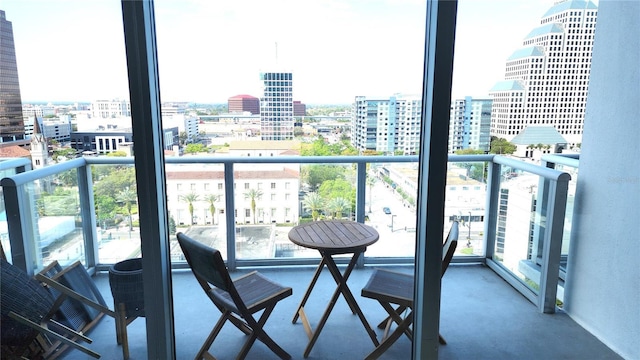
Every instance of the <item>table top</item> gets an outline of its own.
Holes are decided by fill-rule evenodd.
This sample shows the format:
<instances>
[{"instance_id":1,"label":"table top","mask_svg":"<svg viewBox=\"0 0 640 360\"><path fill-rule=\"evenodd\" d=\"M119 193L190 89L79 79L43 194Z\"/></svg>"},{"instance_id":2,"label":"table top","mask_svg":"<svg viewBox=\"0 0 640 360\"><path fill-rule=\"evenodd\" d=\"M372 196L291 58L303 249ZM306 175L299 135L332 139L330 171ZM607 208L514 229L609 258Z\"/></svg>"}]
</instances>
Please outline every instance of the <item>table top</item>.
<instances>
[{"instance_id":1,"label":"table top","mask_svg":"<svg viewBox=\"0 0 640 360\"><path fill-rule=\"evenodd\" d=\"M379 238L378 232L372 227L358 222L341 220L322 220L303 224L295 227L289 232L288 237L293 243L304 247L321 250L332 250L348 252L348 251L365 247L375 243Z\"/></svg>"}]
</instances>

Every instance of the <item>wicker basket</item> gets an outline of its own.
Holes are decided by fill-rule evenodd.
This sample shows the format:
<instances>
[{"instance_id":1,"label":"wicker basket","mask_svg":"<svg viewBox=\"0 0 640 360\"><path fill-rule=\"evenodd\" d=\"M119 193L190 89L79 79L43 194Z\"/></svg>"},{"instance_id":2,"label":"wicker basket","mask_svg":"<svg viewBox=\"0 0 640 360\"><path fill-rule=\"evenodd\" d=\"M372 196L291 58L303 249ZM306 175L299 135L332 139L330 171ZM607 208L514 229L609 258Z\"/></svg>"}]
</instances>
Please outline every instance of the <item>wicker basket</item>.
<instances>
[{"instance_id":1,"label":"wicker basket","mask_svg":"<svg viewBox=\"0 0 640 360\"><path fill-rule=\"evenodd\" d=\"M142 258L135 258L122 261L115 264L109 269L109 281L114 301L115 308L118 309L121 303L125 303L126 315L127 318L136 317L144 317L144 296L142 270Z\"/></svg>"}]
</instances>

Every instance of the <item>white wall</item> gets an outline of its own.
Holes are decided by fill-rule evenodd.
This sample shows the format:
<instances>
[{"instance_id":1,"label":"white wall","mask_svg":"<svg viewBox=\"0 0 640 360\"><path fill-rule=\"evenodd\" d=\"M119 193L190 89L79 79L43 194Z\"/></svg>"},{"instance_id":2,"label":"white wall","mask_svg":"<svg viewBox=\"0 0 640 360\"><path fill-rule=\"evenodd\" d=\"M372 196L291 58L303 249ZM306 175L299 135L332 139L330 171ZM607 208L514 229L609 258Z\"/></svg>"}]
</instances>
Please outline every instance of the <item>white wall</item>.
<instances>
[{"instance_id":1,"label":"white wall","mask_svg":"<svg viewBox=\"0 0 640 360\"><path fill-rule=\"evenodd\" d=\"M638 109L640 96L640 0L600 0L599 6L583 140L576 194L565 300L566 310L571 317L626 359L640 359L640 123Z\"/></svg>"}]
</instances>

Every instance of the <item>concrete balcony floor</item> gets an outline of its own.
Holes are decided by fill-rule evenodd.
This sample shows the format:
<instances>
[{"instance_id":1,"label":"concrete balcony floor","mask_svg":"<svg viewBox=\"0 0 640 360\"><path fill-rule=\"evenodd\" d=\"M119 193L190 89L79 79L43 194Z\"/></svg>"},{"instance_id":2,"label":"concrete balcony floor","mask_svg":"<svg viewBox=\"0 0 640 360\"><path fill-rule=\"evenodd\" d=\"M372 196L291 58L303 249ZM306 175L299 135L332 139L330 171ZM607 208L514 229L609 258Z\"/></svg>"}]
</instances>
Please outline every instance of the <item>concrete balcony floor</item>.
<instances>
[{"instance_id":1,"label":"concrete balcony floor","mask_svg":"<svg viewBox=\"0 0 640 360\"><path fill-rule=\"evenodd\" d=\"M440 332L449 344L439 347L439 358L444 359L620 359L620 357L561 311L552 315L539 313L533 305L488 268L480 265L452 265L443 279L441 322ZM176 359L193 359L220 314L203 292L189 270L176 270L173 274L176 346ZM266 324L266 331L295 359L301 359L308 340L300 321L292 325L292 317L312 277L314 269L305 267L282 267L259 269L265 275L283 284L293 287L293 295L278 304ZM342 296L338 301L308 359L362 359L373 349L373 345L357 316L352 315ZM95 341L87 346L100 353L103 359L122 359L122 349L116 344L114 320L105 316L88 335ZM360 296L360 291L372 272L372 267L354 270L349 280L350 287L372 328L384 317L384 311L377 302ZM328 271L324 270L305 309L313 328L317 324L334 290L335 284ZM209 351L218 359L233 359L246 339L244 335L228 322ZM138 318L128 326L131 360L147 359L145 318ZM410 359L411 345L407 337L401 337L380 359ZM256 341L248 355L247 359L278 359L265 345ZM108 304L112 303L107 274L100 273L94 278ZM85 359L89 357L76 350L71 350L64 354L64 359ZM238 269L231 277L237 276L247 271ZM410 267L398 267L400 271L411 271ZM375 329L380 338L383 330Z\"/></svg>"}]
</instances>

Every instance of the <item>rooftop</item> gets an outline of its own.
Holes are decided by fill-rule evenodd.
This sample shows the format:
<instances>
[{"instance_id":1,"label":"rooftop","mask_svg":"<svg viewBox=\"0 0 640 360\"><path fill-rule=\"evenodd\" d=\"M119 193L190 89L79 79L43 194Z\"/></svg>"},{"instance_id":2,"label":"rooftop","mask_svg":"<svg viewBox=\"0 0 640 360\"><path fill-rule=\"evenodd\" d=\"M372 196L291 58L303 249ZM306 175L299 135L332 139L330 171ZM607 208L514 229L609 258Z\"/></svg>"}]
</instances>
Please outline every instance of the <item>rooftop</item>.
<instances>
[{"instance_id":1,"label":"rooftop","mask_svg":"<svg viewBox=\"0 0 640 360\"><path fill-rule=\"evenodd\" d=\"M567 140L552 126L526 126L519 134L513 138L511 142L518 145L543 144L566 144Z\"/></svg>"},{"instance_id":2,"label":"rooftop","mask_svg":"<svg viewBox=\"0 0 640 360\"><path fill-rule=\"evenodd\" d=\"M577 10L594 9L598 9L597 5L591 1L579 0L569 0L557 3L548 10L542 17L545 18L569 10Z\"/></svg>"},{"instance_id":3,"label":"rooftop","mask_svg":"<svg viewBox=\"0 0 640 360\"><path fill-rule=\"evenodd\" d=\"M542 26L536 28L531 31L525 38L525 40L531 39L535 37L552 33L564 33L564 29L562 24L558 23L549 23Z\"/></svg>"},{"instance_id":4,"label":"rooftop","mask_svg":"<svg viewBox=\"0 0 640 360\"><path fill-rule=\"evenodd\" d=\"M504 80L506 81L501 81L495 84L493 88L489 92L510 91L514 90L519 91L523 91L524 87L521 81L519 80Z\"/></svg>"}]
</instances>

